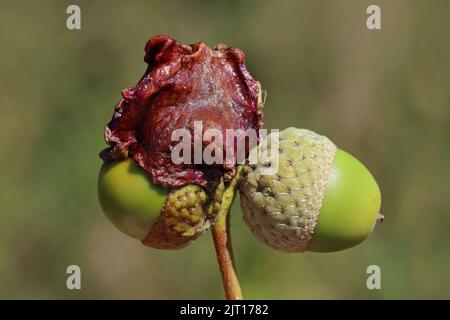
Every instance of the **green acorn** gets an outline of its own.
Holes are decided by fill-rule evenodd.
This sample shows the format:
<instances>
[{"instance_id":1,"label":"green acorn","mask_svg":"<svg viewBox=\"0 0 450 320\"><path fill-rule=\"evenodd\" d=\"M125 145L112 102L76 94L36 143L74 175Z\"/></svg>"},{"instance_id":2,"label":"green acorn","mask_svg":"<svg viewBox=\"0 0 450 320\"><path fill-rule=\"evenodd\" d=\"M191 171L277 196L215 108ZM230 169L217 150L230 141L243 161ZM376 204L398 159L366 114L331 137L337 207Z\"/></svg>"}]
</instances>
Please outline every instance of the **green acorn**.
<instances>
[{"instance_id":1,"label":"green acorn","mask_svg":"<svg viewBox=\"0 0 450 320\"><path fill-rule=\"evenodd\" d=\"M273 248L288 252L318 251L323 252L337 251L357 245L369 236L379 216L381 197L379 187L371 174L356 158L344 151L339 149L327 138L305 129L289 128L279 132L279 142L271 142L270 136L266 138L267 144L261 143L258 151L266 151L269 156L274 150L279 152L277 173L267 174L268 160L260 157L256 164L244 165L243 176L240 185L241 203L244 219L257 238Z\"/></svg>"},{"instance_id":2,"label":"green acorn","mask_svg":"<svg viewBox=\"0 0 450 320\"><path fill-rule=\"evenodd\" d=\"M101 205L106 215L115 227L124 233L141 241L148 246L160 249L179 249L184 247L194 240L200 235L209 229L214 219L214 201L208 195L202 187L195 185L190 185L177 189L168 190L154 185L140 167L136 165L132 159L127 159L122 161L105 161L100 171L98 182L98 194ZM220 199L220 194L223 189L218 187L213 199Z\"/></svg>"}]
</instances>

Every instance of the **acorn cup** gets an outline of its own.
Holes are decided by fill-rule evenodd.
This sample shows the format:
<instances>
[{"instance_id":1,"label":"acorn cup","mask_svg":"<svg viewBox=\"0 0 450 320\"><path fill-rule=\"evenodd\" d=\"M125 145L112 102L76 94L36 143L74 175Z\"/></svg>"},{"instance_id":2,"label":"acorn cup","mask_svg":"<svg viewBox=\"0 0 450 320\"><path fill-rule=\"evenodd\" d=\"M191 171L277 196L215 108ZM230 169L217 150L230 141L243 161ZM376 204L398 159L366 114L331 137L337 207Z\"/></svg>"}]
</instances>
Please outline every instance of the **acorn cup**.
<instances>
[{"instance_id":1,"label":"acorn cup","mask_svg":"<svg viewBox=\"0 0 450 320\"><path fill-rule=\"evenodd\" d=\"M339 149L327 138L305 129L290 128L279 132L279 141L273 142L270 135L257 149L260 154L266 151L269 157L274 151L278 152L278 169L276 173L266 174L269 158L259 157L257 163L245 165L240 185L241 204L244 220L258 239L275 249L288 252L296 252L311 251L326 252L342 250L358 244L368 237L380 216L379 211L381 203L380 190L375 180L368 170L355 158L346 152Z\"/></svg>"}]
</instances>

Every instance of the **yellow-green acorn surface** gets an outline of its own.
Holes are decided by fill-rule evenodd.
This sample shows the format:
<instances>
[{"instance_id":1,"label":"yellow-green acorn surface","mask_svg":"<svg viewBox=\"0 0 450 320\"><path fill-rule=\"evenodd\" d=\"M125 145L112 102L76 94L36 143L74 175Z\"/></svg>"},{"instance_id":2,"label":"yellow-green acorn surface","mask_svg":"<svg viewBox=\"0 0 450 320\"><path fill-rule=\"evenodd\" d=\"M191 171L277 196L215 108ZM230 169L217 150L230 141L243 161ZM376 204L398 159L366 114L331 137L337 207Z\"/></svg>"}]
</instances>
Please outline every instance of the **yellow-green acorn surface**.
<instances>
[{"instance_id":1,"label":"yellow-green acorn surface","mask_svg":"<svg viewBox=\"0 0 450 320\"><path fill-rule=\"evenodd\" d=\"M274 150L279 152L278 170L267 175L268 159L259 158L256 164L245 165L240 185L241 203L244 219L257 238L273 248L288 252L296 252L311 251L326 252L342 250L358 244L367 238L375 226L381 205L381 196L379 188L371 173L358 160L348 153L338 148L327 138L309 130L290 127L279 133L279 142L271 144L270 134L266 139L267 143L260 144L258 151L266 151L270 156Z\"/></svg>"},{"instance_id":2,"label":"yellow-green acorn surface","mask_svg":"<svg viewBox=\"0 0 450 320\"><path fill-rule=\"evenodd\" d=\"M168 190L154 185L140 167L136 165L132 159L127 159L120 161L106 161L101 168L98 181L98 196L104 212L115 227L124 233L140 240L147 246L162 249L176 249L183 248L205 231L211 226L212 215L208 205L207 195L201 187L194 185L189 185L178 189Z\"/></svg>"}]
</instances>

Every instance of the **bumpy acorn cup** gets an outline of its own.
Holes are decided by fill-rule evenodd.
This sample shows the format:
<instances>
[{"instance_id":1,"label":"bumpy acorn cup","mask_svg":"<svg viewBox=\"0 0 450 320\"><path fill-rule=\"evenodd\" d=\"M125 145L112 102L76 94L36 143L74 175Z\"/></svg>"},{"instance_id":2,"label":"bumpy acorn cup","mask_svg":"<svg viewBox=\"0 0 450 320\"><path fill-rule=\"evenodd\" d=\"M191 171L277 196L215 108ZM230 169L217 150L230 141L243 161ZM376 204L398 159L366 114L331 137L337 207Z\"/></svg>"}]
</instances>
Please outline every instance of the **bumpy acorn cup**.
<instances>
[{"instance_id":1,"label":"bumpy acorn cup","mask_svg":"<svg viewBox=\"0 0 450 320\"><path fill-rule=\"evenodd\" d=\"M266 151L269 157L275 149L279 154L279 168L275 174L263 174L268 165L267 159L259 158L256 164L245 165L240 185L241 203L244 219L256 237L273 248L288 252L318 251L325 252L341 250L354 246L367 238L373 229L379 215L381 200L380 190L375 180L368 170L355 158L344 151L339 149L327 138L305 129L289 128L279 132L279 142L273 142L268 135L266 142L259 146L259 151Z\"/></svg>"},{"instance_id":2,"label":"bumpy acorn cup","mask_svg":"<svg viewBox=\"0 0 450 320\"><path fill-rule=\"evenodd\" d=\"M101 205L106 215L116 228L128 235L138 239L148 246L160 249L179 249L184 247L210 228L214 218L214 205L218 205L214 199L219 199L224 186L217 188L212 200L207 194L202 187L195 185L190 185L177 189L164 189L153 184L143 170L136 165L132 159L127 159L122 161L106 161L101 168L98 181L98 194Z\"/></svg>"}]
</instances>

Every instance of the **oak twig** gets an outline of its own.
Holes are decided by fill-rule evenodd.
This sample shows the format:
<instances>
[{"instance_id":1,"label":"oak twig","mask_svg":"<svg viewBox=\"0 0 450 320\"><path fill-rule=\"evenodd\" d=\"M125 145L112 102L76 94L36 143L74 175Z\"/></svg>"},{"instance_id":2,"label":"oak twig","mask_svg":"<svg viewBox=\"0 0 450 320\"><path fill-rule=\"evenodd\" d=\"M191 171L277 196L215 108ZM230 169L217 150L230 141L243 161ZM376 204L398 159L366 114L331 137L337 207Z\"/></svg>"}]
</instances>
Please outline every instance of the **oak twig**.
<instances>
[{"instance_id":1,"label":"oak twig","mask_svg":"<svg viewBox=\"0 0 450 320\"><path fill-rule=\"evenodd\" d=\"M241 290L235 267L231 241L230 228L230 211L236 191L237 185L241 171L239 167L236 176L224 192L220 208L217 214L217 219L215 224L212 228L212 234L218 262L227 299L232 300L239 300L243 299Z\"/></svg>"}]
</instances>

